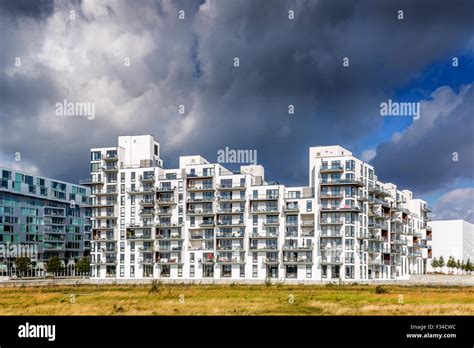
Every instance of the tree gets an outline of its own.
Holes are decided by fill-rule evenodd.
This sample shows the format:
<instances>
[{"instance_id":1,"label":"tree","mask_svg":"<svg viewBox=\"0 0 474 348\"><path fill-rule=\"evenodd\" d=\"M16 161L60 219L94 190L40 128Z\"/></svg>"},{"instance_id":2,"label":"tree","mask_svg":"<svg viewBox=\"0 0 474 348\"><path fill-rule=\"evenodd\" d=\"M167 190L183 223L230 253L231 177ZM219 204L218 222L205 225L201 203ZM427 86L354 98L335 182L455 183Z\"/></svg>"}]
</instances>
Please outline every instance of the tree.
<instances>
[{"instance_id":1,"label":"tree","mask_svg":"<svg viewBox=\"0 0 474 348\"><path fill-rule=\"evenodd\" d=\"M449 273L453 273L454 268L456 268L456 262L452 256L450 256L446 264L447 268L448 266L448 271ZM449 271L450 270L452 271Z\"/></svg>"},{"instance_id":2,"label":"tree","mask_svg":"<svg viewBox=\"0 0 474 348\"><path fill-rule=\"evenodd\" d=\"M473 269L473 265L471 263L469 258L466 262L465 268L467 273L470 274Z\"/></svg>"},{"instance_id":3,"label":"tree","mask_svg":"<svg viewBox=\"0 0 474 348\"><path fill-rule=\"evenodd\" d=\"M23 276L31 266L31 259L27 257L17 257L15 260L15 264L16 268L20 271L21 276Z\"/></svg>"},{"instance_id":4,"label":"tree","mask_svg":"<svg viewBox=\"0 0 474 348\"><path fill-rule=\"evenodd\" d=\"M438 266L441 270L442 273L443 270L444 265L445 267L445 262L443 256L440 256L439 260L438 261Z\"/></svg>"},{"instance_id":5,"label":"tree","mask_svg":"<svg viewBox=\"0 0 474 348\"><path fill-rule=\"evenodd\" d=\"M63 266L60 259L56 256L52 256L46 263L46 271L49 273L55 273L60 272L63 268Z\"/></svg>"},{"instance_id":6,"label":"tree","mask_svg":"<svg viewBox=\"0 0 474 348\"><path fill-rule=\"evenodd\" d=\"M76 272L81 273L88 273L90 270L90 261L89 257L83 257L83 258L76 262L75 267Z\"/></svg>"},{"instance_id":7,"label":"tree","mask_svg":"<svg viewBox=\"0 0 474 348\"><path fill-rule=\"evenodd\" d=\"M439 266L439 262L436 257L432 259L431 264L431 265L435 272L436 274L436 270Z\"/></svg>"},{"instance_id":8,"label":"tree","mask_svg":"<svg viewBox=\"0 0 474 348\"><path fill-rule=\"evenodd\" d=\"M461 264L461 263L459 259L456 261L456 266L455 266L457 270L457 274L459 274L459 270L461 269L462 271Z\"/></svg>"}]
</instances>

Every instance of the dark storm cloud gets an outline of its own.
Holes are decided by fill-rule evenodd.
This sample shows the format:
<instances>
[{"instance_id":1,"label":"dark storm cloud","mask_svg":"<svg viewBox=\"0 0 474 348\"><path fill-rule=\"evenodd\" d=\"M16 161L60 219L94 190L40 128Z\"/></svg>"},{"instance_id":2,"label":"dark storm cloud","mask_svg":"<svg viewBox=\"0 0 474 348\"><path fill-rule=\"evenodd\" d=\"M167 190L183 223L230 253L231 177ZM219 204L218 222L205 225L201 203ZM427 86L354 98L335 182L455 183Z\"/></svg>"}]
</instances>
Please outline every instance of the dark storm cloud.
<instances>
[{"instance_id":1,"label":"dark storm cloud","mask_svg":"<svg viewBox=\"0 0 474 348\"><path fill-rule=\"evenodd\" d=\"M428 118L429 128L425 129L425 125L413 124L411 129L396 142L387 142L378 146L377 155L373 161L379 176L382 180L398 183L401 187L414 188L418 194L446 188L451 188L453 183L457 179L474 180L474 119L472 113L474 109L474 85L471 85L470 89L458 99L453 99L453 92L446 89L439 91L439 96L434 98L444 104L459 103L453 109L439 115L423 114L423 105L420 122L424 116Z\"/></svg>"},{"instance_id":2,"label":"dark storm cloud","mask_svg":"<svg viewBox=\"0 0 474 348\"><path fill-rule=\"evenodd\" d=\"M65 22L63 13L71 8L62 2L56 3L56 17L50 16L47 24L25 25L12 30L7 24L15 14L10 11L0 12L7 36L0 54L0 70L9 73L2 80L2 119L9 118L0 132L0 144L3 152L11 152L20 142L10 134L17 134L25 138L24 150L41 148L45 151L35 156L38 166L50 175L74 179L88 174L87 155L89 148L114 144L117 135L154 133L162 144L163 154L169 165L176 165L179 154L200 153L212 160L216 160L216 151L227 146L239 149L257 148L259 161L266 166L266 175L287 184L307 184L307 146L338 143L351 148L358 138L380 125L379 105L423 70L426 66L463 48L471 37L474 2L416 1L213 1L204 3L189 1L111 1L103 12L99 2L83 2L78 10L88 21ZM49 119L44 115L53 102L64 98L96 101L98 113L95 121ZM32 70L10 71L16 51L24 52ZM133 64L128 70L119 65L125 56L131 56ZM64 150L55 157L49 154L60 142ZM16 118L32 120L31 127L21 127ZM186 116L177 114L179 104L186 105ZM342 67L342 57L350 57L350 68ZM403 9L405 20L397 20L397 9ZM186 20L178 20L178 10L186 11ZM288 115L288 104L295 105L295 115ZM240 68L232 67L234 57L240 58ZM32 49L25 41L30 34L34 39ZM289 9L295 10L295 20L288 20ZM83 51L87 53L88 64L81 64ZM14 90L23 97L12 97L6 93ZM422 179L410 182L415 187L423 185ZM81 67L69 72L68 65Z\"/></svg>"},{"instance_id":3,"label":"dark storm cloud","mask_svg":"<svg viewBox=\"0 0 474 348\"><path fill-rule=\"evenodd\" d=\"M24 16L34 18L42 19L46 18L53 13L54 9L54 0L2 0L0 3L0 11L9 16L18 18Z\"/></svg>"}]
</instances>

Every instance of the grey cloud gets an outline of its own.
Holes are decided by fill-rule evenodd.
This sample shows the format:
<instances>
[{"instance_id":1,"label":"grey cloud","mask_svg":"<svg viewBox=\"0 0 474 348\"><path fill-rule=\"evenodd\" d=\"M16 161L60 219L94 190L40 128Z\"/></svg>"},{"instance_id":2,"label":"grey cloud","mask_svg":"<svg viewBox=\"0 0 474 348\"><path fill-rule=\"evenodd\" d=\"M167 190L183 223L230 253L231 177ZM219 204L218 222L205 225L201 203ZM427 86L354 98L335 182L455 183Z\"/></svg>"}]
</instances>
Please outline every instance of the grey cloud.
<instances>
[{"instance_id":1,"label":"grey cloud","mask_svg":"<svg viewBox=\"0 0 474 348\"><path fill-rule=\"evenodd\" d=\"M8 33L0 59L0 71L9 71L13 51L24 52L31 70L1 77L0 99L2 103L0 145L3 152L11 152L20 143L11 133L25 139L23 146L49 175L75 179L86 176L89 147L114 144L118 134L154 133L162 143L163 154L169 165L177 164L177 155L198 152L214 160L216 151L226 146L259 149L259 161L266 165L268 175L285 183L306 184L307 146L336 142L349 147L382 121L378 113L379 104L428 65L465 45L470 36L474 3L464 2L462 7L439 1L399 2L361 1L209 1L205 3L188 1L115 1L103 15L76 3L82 17L63 34L50 13L48 23L18 25L13 30L9 25L13 10L1 11L0 29ZM54 102L64 98L96 101L98 115L94 121L54 118L46 111ZM44 52L48 40L65 47L52 62L48 58L54 50ZM59 70L64 55L77 70L70 72ZM55 2L54 13L62 13L71 7L62 2ZM404 8L406 20L396 21L397 8ZM296 18L293 22L286 18L288 9L296 9ZM127 70L121 62L128 54L133 65ZM186 21L178 21L177 14L180 9L186 10ZM180 104L186 105L187 115L182 117L177 111ZM350 57L350 68L342 68L342 57ZM82 65L78 56L87 52L88 65ZM238 69L232 66L232 57L239 57L241 65ZM289 104L295 105L296 114L289 117L287 110ZM32 45L24 40L30 35L35 38Z\"/></svg>"}]
</instances>

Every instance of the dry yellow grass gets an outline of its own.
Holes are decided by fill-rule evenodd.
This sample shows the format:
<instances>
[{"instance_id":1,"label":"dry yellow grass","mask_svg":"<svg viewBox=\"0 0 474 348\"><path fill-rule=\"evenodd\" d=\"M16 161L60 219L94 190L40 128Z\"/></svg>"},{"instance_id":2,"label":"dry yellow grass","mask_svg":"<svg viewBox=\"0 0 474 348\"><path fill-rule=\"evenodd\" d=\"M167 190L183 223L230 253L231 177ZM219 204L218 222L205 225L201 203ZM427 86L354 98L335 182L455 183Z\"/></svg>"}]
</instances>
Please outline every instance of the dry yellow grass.
<instances>
[{"instance_id":1,"label":"dry yellow grass","mask_svg":"<svg viewBox=\"0 0 474 348\"><path fill-rule=\"evenodd\" d=\"M387 293L377 294L374 286L352 285L330 286L295 286L275 285L271 286L219 285L158 285L158 291L150 291L152 286L92 286L87 285L74 287L59 286L49 287L0 288L0 315L474 315L474 289L470 287L429 287L383 286ZM75 295L75 303L70 303L71 293Z\"/></svg>"}]
</instances>

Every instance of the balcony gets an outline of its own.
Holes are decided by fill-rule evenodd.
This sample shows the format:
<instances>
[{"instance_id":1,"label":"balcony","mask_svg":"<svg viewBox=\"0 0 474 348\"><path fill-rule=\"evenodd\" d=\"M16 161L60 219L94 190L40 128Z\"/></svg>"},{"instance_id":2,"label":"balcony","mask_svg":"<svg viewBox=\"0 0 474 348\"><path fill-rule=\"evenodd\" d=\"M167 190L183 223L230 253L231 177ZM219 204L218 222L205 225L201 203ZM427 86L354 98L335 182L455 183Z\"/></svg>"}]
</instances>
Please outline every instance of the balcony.
<instances>
[{"instance_id":1,"label":"balcony","mask_svg":"<svg viewBox=\"0 0 474 348\"><path fill-rule=\"evenodd\" d=\"M220 227L245 227L245 222L241 220L240 221L236 221L232 220L234 221L218 221L217 224Z\"/></svg>"},{"instance_id":2,"label":"balcony","mask_svg":"<svg viewBox=\"0 0 474 348\"><path fill-rule=\"evenodd\" d=\"M311 245L304 245L300 246L294 245L288 245L288 244L283 246L283 250L286 251L299 252L299 251L303 252L307 251L311 251L313 250L313 246Z\"/></svg>"},{"instance_id":3,"label":"balcony","mask_svg":"<svg viewBox=\"0 0 474 348\"><path fill-rule=\"evenodd\" d=\"M103 224L105 225L99 224L101 225L92 226L92 229L95 230L112 230L114 229L116 225L112 224Z\"/></svg>"},{"instance_id":4,"label":"balcony","mask_svg":"<svg viewBox=\"0 0 474 348\"><path fill-rule=\"evenodd\" d=\"M173 199L175 198L159 198L156 200L156 204L159 205L164 205L168 206L169 205L174 205L178 203Z\"/></svg>"},{"instance_id":5,"label":"balcony","mask_svg":"<svg viewBox=\"0 0 474 348\"><path fill-rule=\"evenodd\" d=\"M195 198L197 197L191 197L187 198L187 202L190 203L210 203L214 201L214 197L210 196L206 197L202 196L204 197Z\"/></svg>"},{"instance_id":6,"label":"balcony","mask_svg":"<svg viewBox=\"0 0 474 348\"><path fill-rule=\"evenodd\" d=\"M223 196L219 195L221 196L217 196L217 200L222 203L231 203L235 202L237 203L246 201L246 198L243 196L229 196L225 195Z\"/></svg>"},{"instance_id":7,"label":"balcony","mask_svg":"<svg viewBox=\"0 0 474 348\"><path fill-rule=\"evenodd\" d=\"M313 264L313 262L311 258L301 257L296 258L292 258L284 257L283 260L283 264L288 265L309 265Z\"/></svg>"},{"instance_id":8,"label":"balcony","mask_svg":"<svg viewBox=\"0 0 474 348\"><path fill-rule=\"evenodd\" d=\"M177 228L182 226L183 225L175 222L163 221L159 221L161 222L156 223L155 227L160 228Z\"/></svg>"},{"instance_id":9,"label":"balcony","mask_svg":"<svg viewBox=\"0 0 474 348\"><path fill-rule=\"evenodd\" d=\"M221 191L238 190L242 190L246 188L245 184L227 185L218 184L217 186L216 184L216 189L220 191L223 190Z\"/></svg>"},{"instance_id":10,"label":"balcony","mask_svg":"<svg viewBox=\"0 0 474 348\"><path fill-rule=\"evenodd\" d=\"M217 259L217 263L222 264L244 264L245 262L245 257L218 257Z\"/></svg>"},{"instance_id":11,"label":"balcony","mask_svg":"<svg viewBox=\"0 0 474 348\"><path fill-rule=\"evenodd\" d=\"M214 188L211 186L213 185L192 185L187 187L187 191L192 192L199 192L214 191Z\"/></svg>"},{"instance_id":12,"label":"balcony","mask_svg":"<svg viewBox=\"0 0 474 348\"><path fill-rule=\"evenodd\" d=\"M341 231L322 231L320 235L320 237L329 238L339 238L343 237L343 232Z\"/></svg>"},{"instance_id":13,"label":"balcony","mask_svg":"<svg viewBox=\"0 0 474 348\"><path fill-rule=\"evenodd\" d=\"M143 209L139 211L139 215L142 217L154 217L155 215L155 210L153 209Z\"/></svg>"},{"instance_id":14,"label":"balcony","mask_svg":"<svg viewBox=\"0 0 474 348\"><path fill-rule=\"evenodd\" d=\"M91 195L100 196L114 196L118 194L118 192L116 188L113 189L99 190L92 191L91 194Z\"/></svg>"},{"instance_id":15,"label":"balcony","mask_svg":"<svg viewBox=\"0 0 474 348\"><path fill-rule=\"evenodd\" d=\"M214 215L214 211L211 209L195 209L193 210L189 210L187 211L187 215L192 216L209 216Z\"/></svg>"},{"instance_id":16,"label":"balcony","mask_svg":"<svg viewBox=\"0 0 474 348\"><path fill-rule=\"evenodd\" d=\"M139 181L143 183L154 183L155 181L155 176L153 175L140 175L139 177Z\"/></svg>"},{"instance_id":17,"label":"balcony","mask_svg":"<svg viewBox=\"0 0 474 348\"><path fill-rule=\"evenodd\" d=\"M341 165L331 165L327 166L321 166L320 169L320 173L329 173L338 172L342 172L344 171L344 167Z\"/></svg>"},{"instance_id":18,"label":"balcony","mask_svg":"<svg viewBox=\"0 0 474 348\"><path fill-rule=\"evenodd\" d=\"M299 212L299 205L297 204L288 204L282 208L283 212L288 213L295 213ZM274 209L277 211L279 210L275 207Z\"/></svg>"},{"instance_id":19,"label":"balcony","mask_svg":"<svg viewBox=\"0 0 474 348\"><path fill-rule=\"evenodd\" d=\"M188 180L197 179L205 179L212 178L214 177L214 173L211 171L206 171L208 172L192 173L186 173L185 175Z\"/></svg>"},{"instance_id":20,"label":"balcony","mask_svg":"<svg viewBox=\"0 0 474 348\"><path fill-rule=\"evenodd\" d=\"M321 212L333 212L337 211L346 212L354 212L361 213L362 211L363 210L359 207L355 206L322 206L321 208Z\"/></svg>"},{"instance_id":21,"label":"balcony","mask_svg":"<svg viewBox=\"0 0 474 348\"><path fill-rule=\"evenodd\" d=\"M112 153L108 154L103 154L102 156L102 160L104 160L106 162L116 162L118 161L118 157L117 153Z\"/></svg>"},{"instance_id":22,"label":"balcony","mask_svg":"<svg viewBox=\"0 0 474 348\"><path fill-rule=\"evenodd\" d=\"M344 224L344 223L343 219L334 220L324 219L320 221L320 225L340 225Z\"/></svg>"},{"instance_id":23,"label":"balcony","mask_svg":"<svg viewBox=\"0 0 474 348\"><path fill-rule=\"evenodd\" d=\"M239 239L244 238L244 233L238 232L227 233L217 232L216 235L216 239Z\"/></svg>"},{"instance_id":24,"label":"balcony","mask_svg":"<svg viewBox=\"0 0 474 348\"><path fill-rule=\"evenodd\" d=\"M92 216L93 219L98 220L115 220L118 218L113 214L106 214L102 215L96 215Z\"/></svg>"},{"instance_id":25,"label":"balcony","mask_svg":"<svg viewBox=\"0 0 474 348\"><path fill-rule=\"evenodd\" d=\"M279 195L268 195L265 194L261 195L253 195L249 196L249 200L252 201L270 201L277 200L279 199Z\"/></svg>"},{"instance_id":26,"label":"balcony","mask_svg":"<svg viewBox=\"0 0 474 348\"><path fill-rule=\"evenodd\" d=\"M391 196L390 192L386 190L381 187L377 186L369 186L368 191L368 192L381 197L387 197Z\"/></svg>"},{"instance_id":27,"label":"balcony","mask_svg":"<svg viewBox=\"0 0 474 348\"><path fill-rule=\"evenodd\" d=\"M251 245L248 249L252 252L273 252L278 251L278 246L276 245L264 245L266 246Z\"/></svg>"},{"instance_id":28,"label":"balcony","mask_svg":"<svg viewBox=\"0 0 474 348\"><path fill-rule=\"evenodd\" d=\"M252 207L251 211L249 212L252 214L263 214L274 213L278 213L278 207Z\"/></svg>"},{"instance_id":29,"label":"balcony","mask_svg":"<svg viewBox=\"0 0 474 348\"><path fill-rule=\"evenodd\" d=\"M173 240L178 241L183 240L182 236L179 233L163 234L158 233L156 236L157 239L162 240L168 240L172 241Z\"/></svg>"},{"instance_id":30,"label":"balcony","mask_svg":"<svg viewBox=\"0 0 474 348\"><path fill-rule=\"evenodd\" d=\"M266 226L278 226L280 223L279 219L267 219L263 221L263 225Z\"/></svg>"},{"instance_id":31,"label":"balcony","mask_svg":"<svg viewBox=\"0 0 474 348\"><path fill-rule=\"evenodd\" d=\"M213 257L205 257L203 258L198 260L199 263L211 265L214 264L215 260Z\"/></svg>"},{"instance_id":32,"label":"balcony","mask_svg":"<svg viewBox=\"0 0 474 348\"><path fill-rule=\"evenodd\" d=\"M158 264L165 265L179 265L183 264L183 262L181 258L158 258L157 261Z\"/></svg>"},{"instance_id":33,"label":"balcony","mask_svg":"<svg viewBox=\"0 0 474 348\"><path fill-rule=\"evenodd\" d=\"M165 193L174 192L174 191L176 188L176 186L162 186L157 188L156 187L156 192L163 193Z\"/></svg>"},{"instance_id":34,"label":"balcony","mask_svg":"<svg viewBox=\"0 0 474 348\"><path fill-rule=\"evenodd\" d=\"M130 195L147 195L154 194L155 190L152 186L148 187L144 187L140 189L135 188L133 189L131 188L127 190L127 193Z\"/></svg>"},{"instance_id":35,"label":"balcony","mask_svg":"<svg viewBox=\"0 0 474 348\"><path fill-rule=\"evenodd\" d=\"M131 240L146 241L153 241L152 235L150 234L128 234L127 236L127 240Z\"/></svg>"},{"instance_id":36,"label":"balcony","mask_svg":"<svg viewBox=\"0 0 474 348\"><path fill-rule=\"evenodd\" d=\"M163 208L156 210L156 215L159 216L171 216L172 214L172 209L161 209Z\"/></svg>"},{"instance_id":37,"label":"balcony","mask_svg":"<svg viewBox=\"0 0 474 348\"><path fill-rule=\"evenodd\" d=\"M114 207L116 203L116 201L104 201L106 202L100 201L102 202L93 202L89 205L87 205L88 207L97 208L110 207Z\"/></svg>"},{"instance_id":38,"label":"balcony","mask_svg":"<svg viewBox=\"0 0 474 348\"><path fill-rule=\"evenodd\" d=\"M118 173L119 168L117 168L119 167L115 165L113 166L102 166L102 171L106 173Z\"/></svg>"},{"instance_id":39,"label":"balcony","mask_svg":"<svg viewBox=\"0 0 474 348\"><path fill-rule=\"evenodd\" d=\"M327 179L322 179L320 183L322 187L323 186L327 186L344 185L356 186L360 187L364 187L365 185L363 181L359 179L335 179L331 180Z\"/></svg>"},{"instance_id":40,"label":"balcony","mask_svg":"<svg viewBox=\"0 0 474 348\"><path fill-rule=\"evenodd\" d=\"M340 199L344 198L344 192L340 191L342 192L321 192L320 195L320 199Z\"/></svg>"},{"instance_id":41,"label":"balcony","mask_svg":"<svg viewBox=\"0 0 474 348\"><path fill-rule=\"evenodd\" d=\"M104 183L103 181L95 179L94 180L90 178L88 179L80 179L79 182L80 185L103 185Z\"/></svg>"},{"instance_id":42,"label":"balcony","mask_svg":"<svg viewBox=\"0 0 474 348\"><path fill-rule=\"evenodd\" d=\"M245 212L245 209L237 208L233 209L219 209L217 210L217 214L241 214Z\"/></svg>"},{"instance_id":43,"label":"balcony","mask_svg":"<svg viewBox=\"0 0 474 348\"><path fill-rule=\"evenodd\" d=\"M268 233L264 234L253 234L249 236L249 239L273 239L278 238L278 234L276 233Z\"/></svg>"},{"instance_id":44,"label":"balcony","mask_svg":"<svg viewBox=\"0 0 474 348\"><path fill-rule=\"evenodd\" d=\"M387 201L380 199L376 198L372 200L367 201L369 205L381 205L388 208L390 207L390 205Z\"/></svg>"},{"instance_id":45,"label":"balcony","mask_svg":"<svg viewBox=\"0 0 474 348\"><path fill-rule=\"evenodd\" d=\"M142 207L154 207L155 203L154 200L140 200L139 203Z\"/></svg>"}]
</instances>

